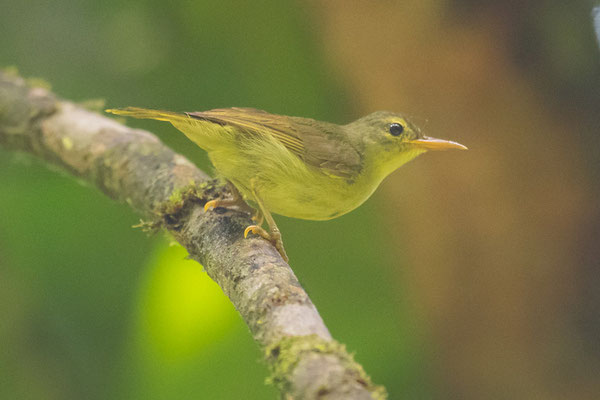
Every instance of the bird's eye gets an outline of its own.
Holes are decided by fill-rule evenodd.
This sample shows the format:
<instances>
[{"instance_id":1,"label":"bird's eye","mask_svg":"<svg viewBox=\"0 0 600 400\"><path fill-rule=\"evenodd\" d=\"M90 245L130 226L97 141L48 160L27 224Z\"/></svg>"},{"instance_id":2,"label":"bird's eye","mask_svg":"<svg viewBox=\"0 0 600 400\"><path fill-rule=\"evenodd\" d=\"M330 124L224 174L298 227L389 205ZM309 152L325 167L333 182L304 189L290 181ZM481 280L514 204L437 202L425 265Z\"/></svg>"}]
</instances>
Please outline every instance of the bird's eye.
<instances>
[{"instance_id":1,"label":"bird's eye","mask_svg":"<svg viewBox=\"0 0 600 400\"><path fill-rule=\"evenodd\" d=\"M404 127L401 124L397 123L392 123L391 125L390 123L389 130L390 134L394 136L398 136L404 131Z\"/></svg>"}]
</instances>

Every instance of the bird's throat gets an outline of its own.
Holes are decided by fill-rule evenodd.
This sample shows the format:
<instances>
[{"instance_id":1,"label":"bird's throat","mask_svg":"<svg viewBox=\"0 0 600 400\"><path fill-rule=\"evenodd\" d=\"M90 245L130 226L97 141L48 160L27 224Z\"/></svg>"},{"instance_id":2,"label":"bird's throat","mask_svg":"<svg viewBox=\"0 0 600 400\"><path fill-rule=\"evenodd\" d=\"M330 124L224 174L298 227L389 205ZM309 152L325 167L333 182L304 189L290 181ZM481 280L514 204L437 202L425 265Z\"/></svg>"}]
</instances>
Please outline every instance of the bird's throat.
<instances>
[{"instance_id":1,"label":"bird's throat","mask_svg":"<svg viewBox=\"0 0 600 400\"><path fill-rule=\"evenodd\" d=\"M373 170L370 172L373 179L377 181L378 184L389 175L397 169L425 152L425 149L417 148L412 148L410 149L406 149L401 152L380 154L372 164Z\"/></svg>"}]
</instances>

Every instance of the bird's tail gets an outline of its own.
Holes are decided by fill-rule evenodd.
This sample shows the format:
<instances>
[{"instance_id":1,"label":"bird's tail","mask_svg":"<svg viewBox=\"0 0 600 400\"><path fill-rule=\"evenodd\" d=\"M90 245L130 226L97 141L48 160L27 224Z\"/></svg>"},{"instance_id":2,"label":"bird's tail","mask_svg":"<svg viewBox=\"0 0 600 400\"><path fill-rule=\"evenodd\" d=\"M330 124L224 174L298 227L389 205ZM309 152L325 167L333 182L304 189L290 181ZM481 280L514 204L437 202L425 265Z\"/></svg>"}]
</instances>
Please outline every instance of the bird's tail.
<instances>
[{"instance_id":1,"label":"bird's tail","mask_svg":"<svg viewBox=\"0 0 600 400\"><path fill-rule=\"evenodd\" d=\"M132 117L140 119L151 119L163 121L172 122L183 121L189 119L188 114L161 110L157 110L141 108L137 107L125 107L127 108L115 109L106 109L105 112L106 112L118 115Z\"/></svg>"},{"instance_id":2,"label":"bird's tail","mask_svg":"<svg viewBox=\"0 0 600 400\"><path fill-rule=\"evenodd\" d=\"M208 150L214 148L224 141L229 139L232 135L226 135L227 131L219 124L202 119L196 118L187 113L183 113L160 110L156 110L134 107L128 107L120 109L107 109L106 112L114 114L142 119L151 119L170 122L175 127L182 132L191 140L203 149Z\"/></svg>"}]
</instances>

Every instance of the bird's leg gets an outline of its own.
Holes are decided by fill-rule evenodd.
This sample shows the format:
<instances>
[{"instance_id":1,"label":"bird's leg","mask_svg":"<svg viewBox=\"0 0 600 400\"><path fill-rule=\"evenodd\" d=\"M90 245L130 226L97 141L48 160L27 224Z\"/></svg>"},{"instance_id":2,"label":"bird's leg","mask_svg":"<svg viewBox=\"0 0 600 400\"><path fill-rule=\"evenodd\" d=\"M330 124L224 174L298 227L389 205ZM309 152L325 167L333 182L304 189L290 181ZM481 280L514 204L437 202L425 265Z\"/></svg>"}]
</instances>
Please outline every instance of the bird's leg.
<instances>
[{"instance_id":1,"label":"bird's leg","mask_svg":"<svg viewBox=\"0 0 600 400\"><path fill-rule=\"evenodd\" d=\"M261 215L259 217L256 225L251 225L246 228L244 232L245 239L250 232L258 235L272 243L281 255L285 262L289 262L289 259L284 248L281 234L273 218L270 213L265 207L261 199L257 195L253 188L252 190L255 200L259 207ZM269 227L270 232L268 232L260 226L262 223L263 215L266 220Z\"/></svg>"},{"instance_id":2,"label":"bird's leg","mask_svg":"<svg viewBox=\"0 0 600 400\"><path fill-rule=\"evenodd\" d=\"M244 237L246 237L250 232L258 235L265 239L273 244L280 254L284 260L284 261L288 262L289 260L283 245L282 238L281 234L273 219L271 215L267 210L263 210L264 215L268 225L269 225L270 232L268 232L259 225L251 225L246 228L244 232Z\"/></svg>"},{"instance_id":3,"label":"bird's leg","mask_svg":"<svg viewBox=\"0 0 600 400\"><path fill-rule=\"evenodd\" d=\"M231 182L227 181L227 185L229 189L232 194L231 198L222 199L218 199L207 201L204 206L204 212L218 207L228 207L232 206L236 207L253 215L255 214L255 210L251 207L244 201L243 197L236 188Z\"/></svg>"}]
</instances>

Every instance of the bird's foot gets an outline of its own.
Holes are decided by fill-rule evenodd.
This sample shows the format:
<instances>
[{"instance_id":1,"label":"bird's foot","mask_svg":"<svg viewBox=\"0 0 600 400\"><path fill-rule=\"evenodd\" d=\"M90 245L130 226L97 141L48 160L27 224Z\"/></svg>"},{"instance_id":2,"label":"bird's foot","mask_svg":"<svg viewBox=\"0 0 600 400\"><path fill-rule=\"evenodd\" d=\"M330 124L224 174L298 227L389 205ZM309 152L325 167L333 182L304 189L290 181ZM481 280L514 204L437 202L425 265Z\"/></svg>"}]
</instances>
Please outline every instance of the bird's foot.
<instances>
[{"instance_id":1,"label":"bird's foot","mask_svg":"<svg viewBox=\"0 0 600 400\"><path fill-rule=\"evenodd\" d=\"M233 198L229 199L216 199L205 202L204 209L205 212L220 207L225 207L223 208L231 207L235 207L241 210L247 212L252 213L255 211L247 205L241 198Z\"/></svg>"},{"instance_id":2,"label":"bird's foot","mask_svg":"<svg viewBox=\"0 0 600 400\"><path fill-rule=\"evenodd\" d=\"M204 211L206 212L213 209L219 207L228 206L232 205L226 200L222 200L216 199L215 200L211 200L206 202L204 206ZM228 204L223 204L225 202Z\"/></svg>"},{"instance_id":3,"label":"bird's foot","mask_svg":"<svg viewBox=\"0 0 600 400\"><path fill-rule=\"evenodd\" d=\"M252 233L260 236L266 240L272 243L281 255L285 262L289 262L289 259L284 248L282 239L281 234L278 230L273 230L272 232L268 232L264 229L258 225L250 225L245 229L244 234L245 239L249 233Z\"/></svg>"}]
</instances>

